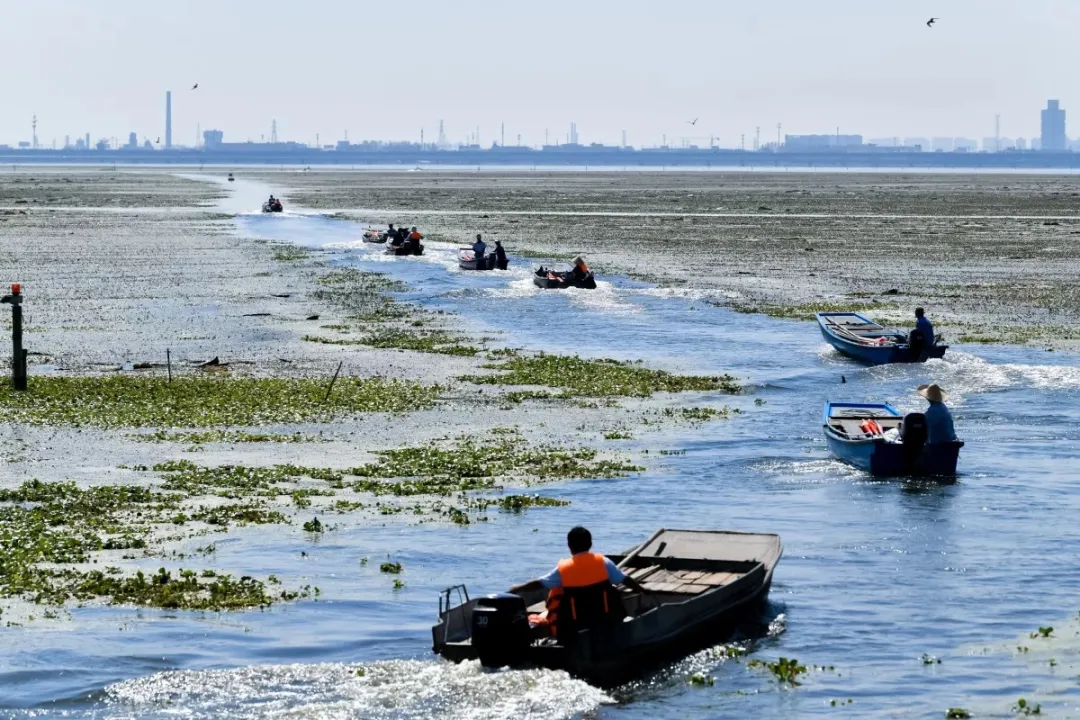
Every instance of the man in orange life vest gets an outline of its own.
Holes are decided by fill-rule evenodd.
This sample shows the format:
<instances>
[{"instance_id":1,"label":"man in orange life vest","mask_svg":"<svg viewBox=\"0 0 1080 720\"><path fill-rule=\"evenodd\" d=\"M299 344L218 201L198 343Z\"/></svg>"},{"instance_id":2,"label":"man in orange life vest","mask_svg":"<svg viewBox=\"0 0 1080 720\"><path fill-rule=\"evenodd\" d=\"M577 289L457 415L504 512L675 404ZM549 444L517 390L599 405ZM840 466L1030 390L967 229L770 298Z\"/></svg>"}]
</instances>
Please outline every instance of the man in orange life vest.
<instances>
[{"instance_id":1,"label":"man in orange life vest","mask_svg":"<svg viewBox=\"0 0 1080 720\"><path fill-rule=\"evenodd\" d=\"M621 603L613 586L621 584L642 593L649 592L632 578L623 573L612 561L600 554L590 552L592 545L591 533L585 527L577 526L568 531L567 541L572 557L560 561L554 570L542 577L510 588L511 593L519 594L548 588L547 616L532 618L539 625L548 624L553 635L557 635L557 624L567 625L581 622L587 608L594 608L592 614L612 614L621 609Z\"/></svg>"}]
</instances>

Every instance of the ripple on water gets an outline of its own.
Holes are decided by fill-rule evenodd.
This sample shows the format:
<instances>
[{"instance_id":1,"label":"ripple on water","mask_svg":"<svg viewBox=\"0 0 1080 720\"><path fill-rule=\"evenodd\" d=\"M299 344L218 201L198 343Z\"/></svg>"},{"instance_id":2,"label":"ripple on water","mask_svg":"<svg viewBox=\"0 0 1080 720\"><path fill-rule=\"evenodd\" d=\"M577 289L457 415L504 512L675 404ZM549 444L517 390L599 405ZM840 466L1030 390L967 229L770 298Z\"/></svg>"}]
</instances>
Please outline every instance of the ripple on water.
<instances>
[{"instance_id":1,"label":"ripple on water","mask_svg":"<svg viewBox=\"0 0 1080 720\"><path fill-rule=\"evenodd\" d=\"M544 670L484 672L478 662L454 663L411 660L393 660L360 665L326 664L267 665L231 669L164 672L111 685L106 690L104 709L95 715L100 718L127 717L240 718L372 718L403 720L414 718L555 718L575 716L613 701L603 692L562 672Z\"/></svg>"}]
</instances>

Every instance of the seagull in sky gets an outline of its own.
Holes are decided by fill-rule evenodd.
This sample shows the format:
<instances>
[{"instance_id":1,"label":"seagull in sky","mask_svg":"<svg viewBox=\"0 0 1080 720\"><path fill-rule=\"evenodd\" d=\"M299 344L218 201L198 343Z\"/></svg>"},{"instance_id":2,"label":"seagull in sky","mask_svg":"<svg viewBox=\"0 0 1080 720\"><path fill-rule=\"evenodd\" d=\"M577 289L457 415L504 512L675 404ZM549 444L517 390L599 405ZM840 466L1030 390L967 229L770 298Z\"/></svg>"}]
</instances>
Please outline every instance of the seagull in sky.
<instances>
[{"instance_id":1,"label":"seagull in sky","mask_svg":"<svg viewBox=\"0 0 1080 720\"><path fill-rule=\"evenodd\" d=\"M926 23L927 27L931 27L932 29L933 24L939 19L935 17L931 17Z\"/></svg>"},{"instance_id":2,"label":"seagull in sky","mask_svg":"<svg viewBox=\"0 0 1080 720\"><path fill-rule=\"evenodd\" d=\"M198 88L198 83L195 83L191 89L194 90Z\"/></svg>"},{"instance_id":3,"label":"seagull in sky","mask_svg":"<svg viewBox=\"0 0 1080 720\"><path fill-rule=\"evenodd\" d=\"M691 121L686 121L693 126L696 126L697 121L698 123L699 118L695 118Z\"/></svg>"}]
</instances>

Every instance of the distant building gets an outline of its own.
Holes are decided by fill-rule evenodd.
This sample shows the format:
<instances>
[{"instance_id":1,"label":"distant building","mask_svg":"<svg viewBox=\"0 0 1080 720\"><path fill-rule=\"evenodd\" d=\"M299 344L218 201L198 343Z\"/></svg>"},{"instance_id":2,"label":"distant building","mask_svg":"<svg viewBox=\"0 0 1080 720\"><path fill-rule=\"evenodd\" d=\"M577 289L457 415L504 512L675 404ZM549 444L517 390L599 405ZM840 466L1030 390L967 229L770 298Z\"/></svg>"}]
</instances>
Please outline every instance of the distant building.
<instances>
[{"instance_id":1,"label":"distant building","mask_svg":"<svg viewBox=\"0 0 1080 720\"><path fill-rule=\"evenodd\" d=\"M1041 111L1041 130L1040 149L1044 151L1061 151L1066 149L1065 112L1060 106L1058 100L1048 100L1047 108Z\"/></svg>"},{"instance_id":2,"label":"distant building","mask_svg":"<svg viewBox=\"0 0 1080 720\"><path fill-rule=\"evenodd\" d=\"M1026 139L1021 137L1016 139L1015 146L1016 150L1027 150L1027 143Z\"/></svg>"},{"instance_id":3,"label":"distant building","mask_svg":"<svg viewBox=\"0 0 1080 720\"><path fill-rule=\"evenodd\" d=\"M86 143L83 138L76 138L75 149L79 150L83 150L87 149Z\"/></svg>"},{"instance_id":4,"label":"distant building","mask_svg":"<svg viewBox=\"0 0 1080 720\"><path fill-rule=\"evenodd\" d=\"M906 137L903 143L905 147L914 148L919 148L923 150L926 150L930 148L930 142L927 138L921 137Z\"/></svg>"},{"instance_id":5,"label":"distant building","mask_svg":"<svg viewBox=\"0 0 1080 720\"><path fill-rule=\"evenodd\" d=\"M883 138L873 138L868 141L868 144L879 147L901 147L904 145L900 142L900 138L893 136L895 137Z\"/></svg>"},{"instance_id":6,"label":"distant building","mask_svg":"<svg viewBox=\"0 0 1080 720\"><path fill-rule=\"evenodd\" d=\"M974 139L959 137L954 139L954 151L971 152L977 150L978 144Z\"/></svg>"},{"instance_id":7,"label":"distant building","mask_svg":"<svg viewBox=\"0 0 1080 720\"><path fill-rule=\"evenodd\" d=\"M995 152L999 151L999 140L995 137L983 137L981 148L985 152ZM1000 149L1005 149L1007 140L1001 138L1000 145Z\"/></svg>"},{"instance_id":8,"label":"distant building","mask_svg":"<svg viewBox=\"0 0 1080 720\"><path fill-rule=\"evenodd\" d=\"M223 131L211 129L203 132L203 144L205 149L217 149L223 144Z\"/></svg>"},{"instance_id":9,"label":"distant building","mask_svg":"<svg viewBox=\"0 0 1080 720\"><path fill-rule=\"evenodd\" d=\"M137 136L135 132L130 132L128 140L126 147L130 149L138 149Z\"/></svg>"},{"instance_id":10,"label":"distant building","mask_svg":"<svg viewBox=\"0 0 1080 720\"><path fill-rule=\"evenodd\" d=\"M857 147L863 145L863 139L861 135L815 134L809 135L785 135L783 149L789 151L801 151L818 150L853 147Z\"/></svg>"},{"instance_id":11,"label":"distant building","mask_svg":"<svg viewBox=\"0 0 1080 720\"><path fill-rule=\"evenodd\" d=\"M1030 150L1041 150L1041 142L1039 138L1032 138L1030 142Z\"/></svg>"},{"instance_id":12,"label":"distant building","mask_svg":"<svg viewBox=\"0 0 1080 720\"><path fill-rule=\"evenodd\" d=\"M950 137L934 137L931 141L931 149L935 152L951 152L954 148L954 138Z\"/></svg>"},{"instance_id":13,"label":"distant building","mask_svg":"<svg viewBox=\"0 0 1080 720\"><path fill-rule=\"evenodd\" d=\"M172 126L171 103L171 91L166 91L165 130L165 149L172 149Z\"/></svg>"}]
</instances>

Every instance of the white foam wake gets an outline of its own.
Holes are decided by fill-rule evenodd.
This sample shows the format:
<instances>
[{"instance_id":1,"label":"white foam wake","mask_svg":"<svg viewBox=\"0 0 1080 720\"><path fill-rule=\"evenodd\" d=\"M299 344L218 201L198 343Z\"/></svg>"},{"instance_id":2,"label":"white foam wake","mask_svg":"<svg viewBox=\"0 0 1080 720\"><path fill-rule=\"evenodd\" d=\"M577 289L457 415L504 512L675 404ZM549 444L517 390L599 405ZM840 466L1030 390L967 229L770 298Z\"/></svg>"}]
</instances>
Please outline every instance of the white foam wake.
<instances>
[{"instance_id":1,"label":"white foam wake","mask_svg":"<svg viewBox=\"0 0 1080 720\"><path fill-rule=\"evenodd\" d=\"M232 718L370 718L406 720L417 718L477 719L518 718L565 718L587 712L612 701L605 693L562 672L546 670L512 671L484 671L477 662L457 664L441 661L393 660L366 664L304 664L256 666L232 669L164 672L111 685L106 690L107 717Z\"/></svg>"}]
</instances>

